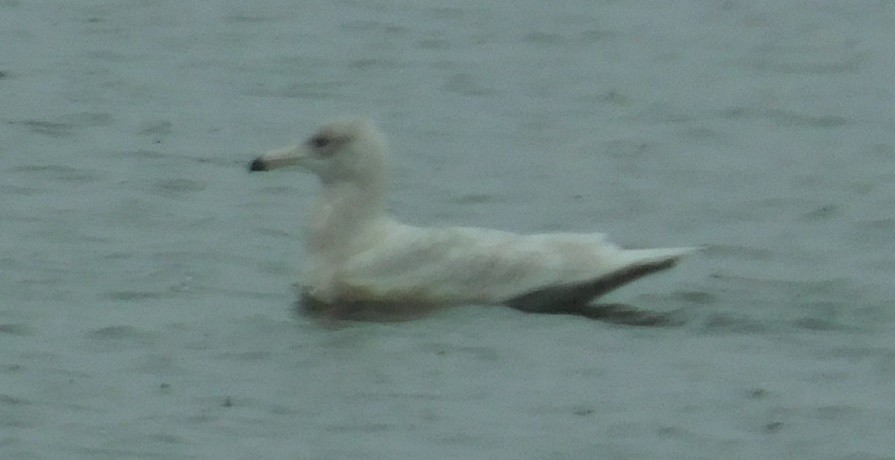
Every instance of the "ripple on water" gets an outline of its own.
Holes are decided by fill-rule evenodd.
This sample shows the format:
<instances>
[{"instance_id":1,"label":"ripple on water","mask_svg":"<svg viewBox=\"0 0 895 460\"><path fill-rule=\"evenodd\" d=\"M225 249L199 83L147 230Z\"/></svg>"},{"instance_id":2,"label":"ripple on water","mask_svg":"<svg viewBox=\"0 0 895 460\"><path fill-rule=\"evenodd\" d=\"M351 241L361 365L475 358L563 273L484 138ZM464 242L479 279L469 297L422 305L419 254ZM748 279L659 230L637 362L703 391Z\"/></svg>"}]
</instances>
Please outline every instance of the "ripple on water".
<instances>
[{"instance_id":1,"label":"ripple on water","mask_svg":"<svg viewBox=\"0 0 895 460\"><path fill-rule=\"evenodd\" d=\"M15 173L40 176L44 180L54 182L85 183L99 180L101 176L99 172L90 169L82 168L77 168L65 165L28 165L11 168L11 171Z\"/></svg>"},{"instance_id":2,"label":"ripple on water","mask_svg":"<svg viewBox=\"0 0 895 460\"><path fill-rule=\"evenodd\" d=\"M154 181L151 187L153 193L159 196L166 197L177 197L194 192L199 192L205 189L208 184L204 181L184 178L166 179L168 178Z\"/></svg>"},{"instance_id":3,"label":"ripple on water","mask_svg":"<svg viewBox=\"0 0 895 460\"><path fill-rule=\"evenodd\" d=\"M135 345L150 345L158 342L160 335L129 325L114 325L91 330L85 336L92 341L108 343L114 342L116 346L122 343L129 343Z\"/></svg>"},{"instance_id":4,"label":"ripple on water","mask_svg":"<svg viewBox=\"0 0 895 460\"><path fill-rule=\"evenodd\" d=\"M9 122L10 124L14 125L23 126L33 133L54 138L58 138L69 137L73 135L74 126L69 123L64 123L41 120L18 120Z\"/></svg>"},{"instance_id":5,"label":"ripple on water","mask_svg":"<svg viewBox=\"0 0 895 460\"><path fill-rule=\"evenodd\" d=\"M465 96L477 97L480 96L487 96L495 93L495 90L482 84L476 76L468 73L456 73L445 80L444 89L449 92Z\"/></svg>"},{"instance_id":6,"label":"ripple on water","mask_svg":"<svg viewBox=\"0 0 895 460\"><path fill-rule=\"evenodd\" d=\"M31 336L36 334L34 328L26 324L16 323L7 323L3 324L0 324L0 335L23 336Z\"/></svg>"},{"instance_id":7,"label":"ripple on water","mask_svg":"<svg viewBox=\"0 0 895 460\"><path fill-rule=\"evenodd\" d=\"M767 121L779 126L792 127L806 127L811 128L826 129L845 126L851 123L849 119L841 116L831 115L811 115L788 110L776 109L761 109L749 107L737 107L729 109L722 110L720 116L723 118L731 120L756 120Z\"/></svg>"},{"instance_id":8,"label":"ripple on water","mask_svg":"<svg viewBox=\"0 0 895 460\"><path fill-rule=\"evenodd\" d=\"M478 204L495 202L503 199L491 194L473 193L471 194L466 194L449 199L448 202L454 204Z\"/></svg>"},{"instance_id":9,"label":"ripple on water","mask_svg":"<svg viewBox=\"0 0 895 460\"><path fill-rule=\"evenodd\" d=\"M825 221L837 216L839 213L839 207L833 204L826 204L804 214L803 216L803 220L808 221Z\"/></svg>"},{"instance_id":10,"label":"ripple on water","mask_svg":"<svg viewBox=\"0 0 895 460\"><path fill-rule=\"evenodd\" d=\"M74 136L76 130L80 128L103 126L111 125L114 121L113 117L107 113L101 113L83 112L79 113L68 114L48 120L40 119L27 119L13 120L6 122L11 125L24 127L34 134L55 138L62 138Z\"/></svg>"},{"instance_id":11,"label":"ripple on water","mask_svg":"<svg viewBox=\"0 0 895 460\"><path fill-rule=\"evenodd\" d=\"M171 133L173 125L170 121L163 120L148 123L144 123L137 133L138 135L145 136L163 136Z\"/></svg>"},{"instance_id":12,"label":"ripple on water","mask_svg":"<svg viewBox=\"0 0 895 460\"><path fill-rule=\"evenodd\" d=\"M157 292L126 290L107 292L104 297L110 300L116 301L137 302L162 297L163 294Z\"/></svg>"}]
</instances>

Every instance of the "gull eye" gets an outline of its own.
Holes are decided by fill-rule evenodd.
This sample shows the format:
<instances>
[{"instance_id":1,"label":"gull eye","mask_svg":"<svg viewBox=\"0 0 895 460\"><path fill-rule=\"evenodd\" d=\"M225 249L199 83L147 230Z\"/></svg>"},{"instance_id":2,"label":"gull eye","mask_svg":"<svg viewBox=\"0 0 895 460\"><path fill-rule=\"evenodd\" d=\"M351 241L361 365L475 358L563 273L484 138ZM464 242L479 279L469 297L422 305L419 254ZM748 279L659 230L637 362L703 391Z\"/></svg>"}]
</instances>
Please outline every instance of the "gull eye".
<instances>
[{"instance_id":1,"label":"gull eye","mask_svg":"<svg viewBox=\"0 0 895 460\"><path fill-rule=\"evenodd\" d=\"M323 148L330 144L330 139L326 137L322 136L315 136L308 141L313 147L318 148Z\"/></svg>"}]
</instances>

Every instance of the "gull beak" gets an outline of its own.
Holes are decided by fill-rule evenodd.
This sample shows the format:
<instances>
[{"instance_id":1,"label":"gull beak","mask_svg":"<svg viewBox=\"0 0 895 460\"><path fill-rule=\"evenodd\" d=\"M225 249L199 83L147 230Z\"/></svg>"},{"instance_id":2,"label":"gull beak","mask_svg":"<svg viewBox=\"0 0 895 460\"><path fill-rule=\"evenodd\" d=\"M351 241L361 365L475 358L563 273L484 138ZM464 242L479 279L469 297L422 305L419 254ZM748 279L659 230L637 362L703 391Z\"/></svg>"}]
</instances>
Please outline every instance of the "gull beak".
<instances>
[{"instance_id":1,"label":"gull beak","mask_svg":"<svg viewBox=\"0 0 895 460\"><path fill-rule=\"evenodd\" d=\"M251 162L249 166L249 171L267 171L297 165L305 156L305 151L299 146L287 148L270 151L263 155L258 157Z\"/></svg>"}]
</instances>

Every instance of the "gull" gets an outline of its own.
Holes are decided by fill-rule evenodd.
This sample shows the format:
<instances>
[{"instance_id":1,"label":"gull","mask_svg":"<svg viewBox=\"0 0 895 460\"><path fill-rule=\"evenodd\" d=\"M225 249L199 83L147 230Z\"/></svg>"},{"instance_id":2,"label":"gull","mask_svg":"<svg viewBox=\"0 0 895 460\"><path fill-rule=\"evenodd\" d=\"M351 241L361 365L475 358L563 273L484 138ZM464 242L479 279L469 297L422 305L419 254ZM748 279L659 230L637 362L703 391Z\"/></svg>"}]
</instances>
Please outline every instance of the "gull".
<instances>
[{"instance_id":1,"label":"gull","mask_svg":"<svg viewBox=\"0 0 895 460\"><path fill-rule=\"evenodd\" d=\"M623 249L613 244L601 233L555 233L526 235L474 227L424 228L401 223L388 214L385 204L390 182L388 149L384 137L368 119L341 119L325 124L300 145L269 152L252 160L249 171L267 171L296 165L317 175L323 188L313 206L307 228L304 266L301 281L301 304L307 313L342 319L414 318L446 307L468 305L500 305L528 312L555 313L580 313L597 297L642 277L673 267L681 257L696 248Z\"/></svg>"}]
</instances>

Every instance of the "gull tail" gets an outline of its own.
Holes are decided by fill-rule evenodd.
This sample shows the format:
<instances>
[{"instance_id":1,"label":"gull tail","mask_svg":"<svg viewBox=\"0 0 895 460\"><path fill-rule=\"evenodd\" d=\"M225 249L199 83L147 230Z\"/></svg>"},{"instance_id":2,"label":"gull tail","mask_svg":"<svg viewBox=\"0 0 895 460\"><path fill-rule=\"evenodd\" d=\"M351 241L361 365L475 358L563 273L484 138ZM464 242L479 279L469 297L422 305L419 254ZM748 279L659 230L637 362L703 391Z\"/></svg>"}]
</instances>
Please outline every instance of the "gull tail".
<instances>
[{"instance_id":1,"label":"gull tail","mask_svg":"<svg viewBox=\"0 0 895 460\"><path fill-rule=\"evenodd\" d=\"M698 250L700 248L665 248L655 249L620 250L617 268L602 276L581 282L569 284L549 286L504 301L504 305L527 312L550 313L576 313L597 297L648 275L669 269L675 266L681 257Z\"/></svg>"},{"instance_id":2,"label":"gull tail","mask_svg":"<svg viewBox=\"0 0 895 460\"><path fill-rule=\"evenodd\" d=\"M634 265L667 265L666 269L674 266L681 257L702 249L697 247L681 247L679 248L641 249L625 249L620 251L620 261L623 266Z\"/></svg>"}]
</instances>

